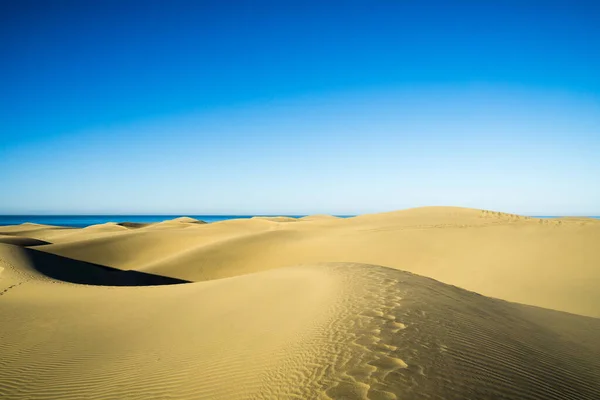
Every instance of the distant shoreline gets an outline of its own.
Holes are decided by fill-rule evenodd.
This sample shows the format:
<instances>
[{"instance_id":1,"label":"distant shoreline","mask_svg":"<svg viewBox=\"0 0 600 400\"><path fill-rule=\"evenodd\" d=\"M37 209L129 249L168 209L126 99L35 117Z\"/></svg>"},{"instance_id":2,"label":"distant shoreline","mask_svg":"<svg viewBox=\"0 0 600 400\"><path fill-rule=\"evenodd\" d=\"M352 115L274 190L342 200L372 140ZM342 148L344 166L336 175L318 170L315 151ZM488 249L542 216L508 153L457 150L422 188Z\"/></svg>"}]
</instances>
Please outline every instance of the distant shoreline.
<instances>
[{"instance_id":1,"label":"distant shoreline","mask_svg":"<svg viewBox=\"0 0 600 400\"><path fill-rule=\"evenodd\" d=\"M58 215L24 215L0 215L0 226L4 226L17 225L25 223L32 223L65 227L70 227L81 228L93 225L111 222L121 223L125 222L144 223L153 223L185 216L204 221L208 223L236 219L248 219L254 217L275 217L280 216L285 217L300 218L307 215L269 214L251 215L189 215L185 214L137 215ZM545 216L531 215L531 217L538 218L560 218L566 216ZM600 219L600 216L572 216L575 218L589 218ZM349 218L357 215L333 215L342 218Z\"/></svg>"},{"instance_id":2,"label":"distant shoreline","mask_svg":"<svg viewBox=\"0 0 600 400\"><path fill-rule=\"evenodd\" d=\"M112 222L121 223L125 222L144 223L154 223L181 217L189 217L203 221L208 223L236 219L247 219L255 217L276 217L281 216L285 217L300 218L307 215L298 215L276 214L268 215L264 214L256 215L207 215L175 214L173 215L0 215L0 226L4 226L17 225L25 223L34 223L38 224L80 228L103 223ZM351 215L334 215L342 218L351 217Z\"/></svg>"}]
</instances>

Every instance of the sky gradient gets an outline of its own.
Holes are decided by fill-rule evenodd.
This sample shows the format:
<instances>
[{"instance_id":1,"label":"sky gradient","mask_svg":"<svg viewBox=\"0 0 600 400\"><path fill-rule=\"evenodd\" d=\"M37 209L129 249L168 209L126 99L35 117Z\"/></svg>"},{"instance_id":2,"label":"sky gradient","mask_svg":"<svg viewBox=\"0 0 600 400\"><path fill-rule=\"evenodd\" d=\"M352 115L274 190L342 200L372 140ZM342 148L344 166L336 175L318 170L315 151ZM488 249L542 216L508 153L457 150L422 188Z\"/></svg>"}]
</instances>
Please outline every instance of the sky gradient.
<instances>
[{"instance_id":1,"label":"sky gradient","mask_svg":"<svg viewBox=\"0 0 600 400\"><path fill-rule=\"evenodd\" d=\"M308 2L56 1L0 1L0 188L0 214L307 214L312 213L355 214L429 205L453 205L539 215L600 215L600 2L504 1L492 6L479 1L382 1Z\"/></svg>"}]
</instances>

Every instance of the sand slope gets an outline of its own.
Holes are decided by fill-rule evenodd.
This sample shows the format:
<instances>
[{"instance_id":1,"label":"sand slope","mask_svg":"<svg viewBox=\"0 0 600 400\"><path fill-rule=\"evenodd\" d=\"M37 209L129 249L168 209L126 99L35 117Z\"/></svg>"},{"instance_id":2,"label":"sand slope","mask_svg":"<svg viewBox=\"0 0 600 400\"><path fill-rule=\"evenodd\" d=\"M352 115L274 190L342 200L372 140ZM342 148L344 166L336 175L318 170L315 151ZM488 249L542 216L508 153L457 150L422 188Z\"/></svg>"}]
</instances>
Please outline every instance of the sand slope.
<instances>
[{"instance_id":1,"label":"sand slope","mask_svg":"<svg viewBox=\"0 0 600 400\"><path fill-rule=\"evenodd\" d=\"M504 398L525 399L594 399L600 397L600 320L494 300L420 276L374 265L334 263L289 267L207 282L163 286L107 287L60 283L38 273L47 258L32 256L35 251L3 244L0 306L0 398L66 399L263 398L334 399Z\"/></svg>"},{"instance_id":2,"label":"sand slope","mask_svg":"<svg viewBox=\"0 0 600 400\"><path fill-rule=\"evenodd\" d=\"M582 219L539 220L501 213L455 208L425 208L345 219L320 217L287 220L258 218L205 224L186 219L142 226L108 224L79 230L30 225L0 228L0 329L0 399L536 399L600 399L600 319L495 299L403 270L409 270L512 300L519 298L593 316L600 314L597 298L599 221Z\"/></svg>"},{"instance_id":3,"label":"sand slope","mask_svg":"<svg viewBox=\"0 0 600 400\"><path fill-rule=\"evenodd\" d=\"M600 221L591 219L538 219L494 212L453 207L425 207L395 212L361 216L353 218L303 218L291 223L260 218L228 221L202 225L169 221L141 228L110 231L89 228L70 231L41 229L19 233L28 237L53 243L36 249L119 269L131 269L193 281L215 279L305 263L326 262L357 262L387 266L427 276L492 297L595 317L600 317L600 234Z\"/></svg>"}]
</instances>

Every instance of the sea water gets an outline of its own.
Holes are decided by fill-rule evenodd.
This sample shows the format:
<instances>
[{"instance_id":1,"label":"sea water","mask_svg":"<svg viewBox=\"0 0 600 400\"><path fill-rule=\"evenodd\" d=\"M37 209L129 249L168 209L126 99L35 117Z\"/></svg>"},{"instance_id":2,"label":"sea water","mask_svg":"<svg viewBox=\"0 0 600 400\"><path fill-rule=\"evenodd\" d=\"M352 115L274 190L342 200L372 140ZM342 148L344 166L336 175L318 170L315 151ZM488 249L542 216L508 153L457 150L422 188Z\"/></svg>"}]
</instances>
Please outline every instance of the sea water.
<instances>
[{"instance_id":1,"label":"sea water","mask_svg":"<svg viewBox=\"0 0 600 400\"><path fill-rule=\"evenodd\" d=\"M189 217L207 222L213 222L225 220L245 218L252 218L252 215L0 215L0 226L9 225L16 225L28 222L47 225L75 227L86 227L92 225L110 222L121 223L121 222L150 223L159 222L172 219L183 216ZM300 216L290 216L293 217L302 217Z\"/></svg>"},{"instance_id":2,"label":"sea water","mask_svg":"<svg viewBox=\"0 0 600 400\"><path fill-rule=\"evenodd\" d=\"M16 225L28 222L47 225L77 227L86 227L92 225L110 222L121 223L121 222L150 223L159 222L172 219L183 216L191 217L208 223L226 220L251 218L255 215L0 215L0 226L11 225ZM305 215L282 215L284 216L298 218ZM557 218L552 216L535 216L539 218ZM351 217L348 215L336 215L339 217ZM283 216L281 215L260 215L263 216ZM589 217L600 219L600 216L593 216Z\"/></svg>"}]
</instances>

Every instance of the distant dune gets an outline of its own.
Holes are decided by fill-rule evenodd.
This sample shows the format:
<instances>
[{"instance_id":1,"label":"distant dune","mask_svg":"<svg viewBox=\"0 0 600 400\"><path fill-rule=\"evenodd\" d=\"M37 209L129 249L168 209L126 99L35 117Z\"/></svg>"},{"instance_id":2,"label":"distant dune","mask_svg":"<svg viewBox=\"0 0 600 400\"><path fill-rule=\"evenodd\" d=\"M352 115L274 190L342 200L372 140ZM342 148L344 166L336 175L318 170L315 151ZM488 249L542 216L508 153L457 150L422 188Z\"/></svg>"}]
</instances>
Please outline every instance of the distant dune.
<instances>
[{"instance_id":1,"label":"distant dune","mask_svg":"<svg viewBox=\"0 0 600 400\"><path fill-rule=\"evenodd\" d=\"M203 224L206 222L189 217L179 217L166 222L189 223L198 223Z\"/></svg>"},{"instance_id":2,"label":"distant dune","mask_svg":"<svg viewBox=\"0 0 600 400\"><path fill-rule=\"evenodd\" d=\"M490 211L450 207L426 207L350 218L315 216L301 218L265 217L205 223L187 217L153 224L105 224L75 229L30 224L0 228L0 399L245 399L249 398L290 399L600 399L600 221L581 218L540 219Z\"/></svg>"},{"instance_id":3,"label":"distant dune","mask_svg":"<svg viewBox=\"0 0 600 400\"><path fill-rule=\"evenodd\" d=\"M329 215L325 215L318 214L314 215L310 215L303 217L302 216L299 220L303 221L307 221L324 220L338 219L339 217Z\"/></svg>"},{"instance_id":4,"label":"distant dune","mask_svg":"<svg viewBox=\"0 0 600 400\"><path fill-rule=\"evenodd\" d=\"M274 216L276 217L268 216L254 216L256 217L252 217L252 219L260 219L268 221L277 222L296 222L298 219L292 217L280 216Z\"/></svg>"}]
</instances>

